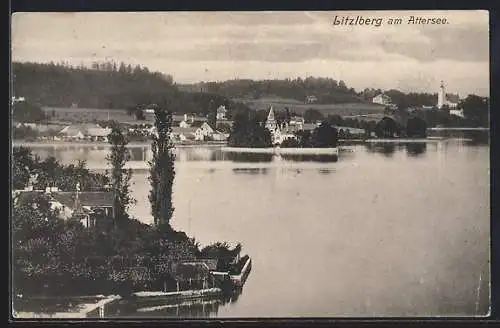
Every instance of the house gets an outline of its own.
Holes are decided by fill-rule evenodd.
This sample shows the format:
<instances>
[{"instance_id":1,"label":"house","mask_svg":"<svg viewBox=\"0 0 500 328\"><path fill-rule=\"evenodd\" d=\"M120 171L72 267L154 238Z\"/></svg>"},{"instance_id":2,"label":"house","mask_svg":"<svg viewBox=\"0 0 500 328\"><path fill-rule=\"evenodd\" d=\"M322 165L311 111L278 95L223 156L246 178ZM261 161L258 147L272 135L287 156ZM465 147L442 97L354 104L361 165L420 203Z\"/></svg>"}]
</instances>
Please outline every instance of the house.
<instances>
[{"instance_id":1,"label":"house","mask_svg":"<svg viewBox=\"0 0 500 328\"><path fill-rule=\"evenodd\" d=\"M216 131L206 122L202 122L200 126L200 127L202 131L203 136L206 137L212 136L212 134ZM196 124L194 124L194 127L197 127ZM196 122L194 123L199 123L197 122Z\"/></svg>"},{"instance_id":2,"label":"house","mask_svg":"<svg viewBox=\"0 0 500 328\"><path fill-rule=\"evenodd\" d=\"M108 128L103 128L97 124L93 124L89 123L90 124L71 125L64 127L59 133L63 138L73 140L82 140L103 141L107 141L107 135L112 131Z\"/></svg>"},{"instance_id":3,"label":"house","mask_svg":"<svg viewBox=\"0 0 500 328\"><path fill-rule=\"evenodd\" d=\"M97 127L89 127L86 132L86 137L91 139L93 141L108 141L107 137L111 131L111 129L107 128L103 128L99 126L95 126Z\"/></svg>"},{"instance_id":4,"label":"house","mask_svg":"<svg viewBox=\"0 0 500 328\"><path fill-rule=\"evenodd\" d=\"M29 128L35 130L38 128L38 124L34 123L18 123L14 126L17 128Z\"/></svg>"},{"instance_id":5,"label":"house","mask_svg":"<svg viewBox=\"0 0 500 328\"><path fill-rule=\"evenodd\" d=\"M292 126L288 124L283 124L280 130L279 138L279 142L280 144L284 141L289 139L293 139L297 140L297 137L295 133L298 131L297 126Z\"/></svg>"},{"instance_id":6,"label":"house","mask_svg":"<svg viewBox=\"0 0 500 328\"><path fill-rule=\"evenodd\" d=\"M317 126L315 123L304 123L299 130L306 131L310 131L314 130Z\"/></svg>"},{"instance_id":7,"label":"house","mask_svg":"<svg viewBox=\"0 0 500 328\"><path fill-rule=\"evenodd\" d=\"M305 123L305 121L303 117L298 116L294 116L290 118L289 124L292 125L301 125Z\"/></svg>"},{"instance_id":8,"label":"house","mask_svg":"<svg viewBox=\"0 0 500 328\"><path fill-rule=\"evenodd\" d=\"M224 105L222 105L218 107L216 111L216 120L226 120L226 119L227 110Z\"/></svg>"},{"instance_id":9,"label":"house","mask_svg":"<svg viewBox=\"0 0 500 328\"><path fill-rule=\"evenodd\" d=\"M85 131L81 126L73 125L69 125L62 129L59 133L60 136L65 139L76 140L81 140L85 139L85 134L81 131Z\"/></svg>"},{"instance_id":10,"label":"house","mask_svg":"<svg viewBox=\"0 0 500 328\"><path fill-rule=\"evenodd\" d=\"M47 187L46 190L33 190L30 186L24 190L14 191L20 198L28 201L36 195L44 194L48 197L52 209L58 211L60 218L66 220L72 218L77 219L86 227L90 227L96 224L96 215L103 215L108 216L114 219L115 215L114 206L114 193L110 191L102 191L82 192L78 190L71 192L63 192L54 187Z\"/></svg>"},{"instance_id":11,"label":"house","mask_svg":"<svg viewBox=\"0 0 500 328\"><path fill-rule=\"evenodd\" d=\"M309 103L316 103L318 99L317 98L316 96L312 95L306 97L306 101L304 102Z\"/></svg>"},{"instance_id":12,"label":"house","mask_svg":"<svg viewBox=\"0 0 500 328\"><path fill-rule=\"evenodd\" d=\"M184 114L183 117L182 121L179 122L179 127L187 128L191 126L193 123L195 119L193 115Z\"/></svg>"},{"instance_id":13,"label":"house","mask_svg":"<svg viewBox=\"0 0 500 328\"><path fill-rule=\"evenodd\" d=\"M452 109L449 111L450 115L459 116L457 117L465 118L464 112L463 109Z\"/></svg>"},{"instance_id":14,"label":"house","mask_svg":"<svg viewBox=\"0 0 500 328\"><path fill-rule=\"evenodd\" d=\"M372 99L373 104L374 103L384 105L391 105L392 103L392 101L390 97L384 94L380 94L376 96Z\"/></svg>"},{"instance_id":15,"label":"house","mask_svg":"<svg viewBox=\"0 0 500 328\"><path fill-rule=\"evenodd\" d=\"M201 128L189 127L172 127L172 131L171 138L173 138L173 140L185 141L190 140L202 141L204 140L204 136L203 132Z\"/></svg>"},{"instance_id":16,"label":"house","mask_svg":"<svg viewBox=\"0 0 500 328\"><path fill-rule=\"evenodd\" d=\"M24 102L25 101L25 97L12 97L12 104L13 104L20 102Z\"/></svg>"},{"instance_id":17,"label":"house","mask_svg":"<svg viewBox=\"0 0 500 328\"><path fill-rule=\"evenodd\" d=\"M229 134L228 133L224 133L219 131L215 131L211 134L212 140L217 141L225 141L229 138Z\"/></svg>"},{"instance_id":18,"label":"house","mask_svg":"<svg viewBox=\"0 0 500 328\"><path fill-rule=\"evenodd\" d=\"M458 95L452 94L447 94L445 98L445 105L446 105L450 108L456 108L458 105L460 101L460 99Z\"/></svg>"},{"instance_id":19,"label":"house","mask_svg":"<svg viewBox=\"0 0 500 328\"><path fill-rule=\"evenodd\" d=\"M334 127L338 132L341 130L350 134L351 135L356 135L361 136L365 135L365 131L366 130L357 128L340 126L334 126Z\"/></svg>"},{"instance_id":20,"label":"house","mask_svg":"<svg viewBox=\"0 0 500 328\"><path fill-rule=\"evenodd\" d=\"M209 286L213 286L213 281L211 273L212 271L210 268L209 263L202 261L196 260L198 261L187 261L174 264L172 268L173 274L177 282L185 286L185 288L192 289L193 285L203 289L209 288Z\"/></svg>"}]
</instances>

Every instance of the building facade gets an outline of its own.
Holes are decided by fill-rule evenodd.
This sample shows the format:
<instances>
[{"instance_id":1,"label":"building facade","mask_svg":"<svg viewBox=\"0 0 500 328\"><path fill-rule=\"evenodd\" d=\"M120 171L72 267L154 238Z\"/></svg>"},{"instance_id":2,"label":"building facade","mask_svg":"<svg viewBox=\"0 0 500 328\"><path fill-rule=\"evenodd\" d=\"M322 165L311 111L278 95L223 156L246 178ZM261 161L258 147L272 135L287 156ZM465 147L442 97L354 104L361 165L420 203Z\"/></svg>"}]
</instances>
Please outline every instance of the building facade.
<instances>
[{"instance_id":1,"label":"building facade","mask_svg":"<svg viewBox=\"0 0 500 328\"><path fill-rule=\"evenodd\" d=\"M380 94L376 96L372 99L373 104L374 103L384 105L391 105L392 103L392 99L388 96L384 94Z\"/></svg>"},{"instance_id":2,"label":"building facade","mask_svg":"<svg viewBox=\"0 0 500 328\"><path fill-rule=\"evenodd\" d=\"M445 105L450 108L455 108L457 107L460 100L458 96L459 95L455 95L447 94L446 91L445 86L443 81L441 81L440 88L439 87L437 106L438 109L442 109Z\"/></svg>"}]
</instances>

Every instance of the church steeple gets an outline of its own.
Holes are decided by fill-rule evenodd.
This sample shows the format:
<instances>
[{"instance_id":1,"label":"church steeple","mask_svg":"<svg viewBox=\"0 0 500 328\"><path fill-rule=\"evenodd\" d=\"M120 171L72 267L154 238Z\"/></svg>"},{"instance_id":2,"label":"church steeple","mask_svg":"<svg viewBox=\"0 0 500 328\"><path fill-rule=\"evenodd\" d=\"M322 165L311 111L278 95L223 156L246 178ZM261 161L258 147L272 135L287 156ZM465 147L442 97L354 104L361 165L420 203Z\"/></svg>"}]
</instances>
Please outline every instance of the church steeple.
<instances>
[{"instance_id":1,"label":"church steeple","mask_svg":"<svg viewBox=\"0 0 500 328\"><path fill-rule=\"evenodd\" d=\"M267 119L267 121L275 121L275 117L272 105L270 108L270 109Z\"/></svg>"},{"instance_id":2,"label":"church steeple","mask_svg":"<svg viewBox=\"0 0 500 328\"><path fill-rule=\"evenodd\" d=\"M265 126L267 128L271 131L275 130L277 127L277 123L275 119L274 110L273 112L273 107L271 106L269 111Z\"/></svg>"},{"instance_id":3,"label":"church steeple","mask_svg":"<svg viewBox=\"0 0 500 328\"><path fill-rule=\"evenodd\" d=\"M438 94L438 100L437 105L438 109L440 109L444 106L445 102L445 94L446 96L445 90L444 81L441 81L441 82Z\"/></svg>"}]
</instances>

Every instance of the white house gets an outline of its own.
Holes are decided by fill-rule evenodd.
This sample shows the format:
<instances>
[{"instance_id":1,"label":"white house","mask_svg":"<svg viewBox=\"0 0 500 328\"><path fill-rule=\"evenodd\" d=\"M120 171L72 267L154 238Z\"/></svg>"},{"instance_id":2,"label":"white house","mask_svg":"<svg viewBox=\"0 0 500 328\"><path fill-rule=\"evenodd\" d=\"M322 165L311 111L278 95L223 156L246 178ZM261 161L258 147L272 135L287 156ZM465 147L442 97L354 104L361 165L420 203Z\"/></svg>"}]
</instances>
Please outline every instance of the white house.
<instances>
[{"instance_id":1,"label":"white house","mask_svg":"<svg viewBox=\"0 0 500 328\"><path fill-rule=\"evenodd\" d=\"M465 116L463 110L464 109L450 109L450 115L459 116L457 117L465 118Z\"/></svg>"},{"instance_id":2,"label":"white house","mask_svg":"<svg viewBox=\"0 0 500 328\"><path fill-rule=\"evenodd\" d=\"M13 104L20 102L24 102L25 101L25 97L12 97L12 104Z\"/></svg>"},{"instance_id":3,"label":"white house","mask_svg":"<svg viewBox=\"0 0 500 328\"><path fill-rule=\"evenodd\" d=\"M304 118L299 116L295 116L291 117L289 122L289 126L292 127L297 130L301 130L305 122Z\"/></svg>"},{"instance_id":4,"label":"white house","mask_svg":"<svg viewBox=\"0 0 500 328\"><path fill-rule=\"evenodd\" d=\"M380 94L376 96L372 99L373 104L374 103L384 105L391 105L392 103L392 99L388 96L384 94Z\"/></svg>"},{"instance_id":5,"label":"white house","mask_svg":"<svg viewBox=\"0 0 500 328\"><path fill-rule=\"evenodd\" d=\"M316 96L312 95L308 96L306 98L306 103L316 103L318 99L317 98Z\"/></svg>"},{"instance_id":6,"label":"white house","mask_svg":"<svg viewBox=\"0 0 500 328\"><path fill-rule=\"evenodd\" d=\"M90 124L70 125L63 128L59 133L63 138L74 140L83 140L85 139L95 141L107 141L107 135L110 133L111 129L107 128L103 128L97 124L92 124L88 123Z\"/></svg>"},{"instance_id":7,"label":"white house","mask_svg":"<svg viewBox=\"0 0 500 328\"><path fill-rule=\"evenodd\" d=\"M212 135L215 131L207 122L203 122L200 127L202 133L204 137L207 137Z\"/></svg>"},{"instance_id":8,"label":"white house","mask_svg":"<svg viewBox=\"0 0 500 328\"><path fill-rule=\"evenodd\" d=\"M224 105L222 105L218 107L216 111L216 120L225 120L226 118L227 110Z\"/></svg>"},{"instance_id":9,"label":"white house","mask_svg":"<svg viewBox=\"0 0 500 328\"><path fill-rule=\"evenodd\" d=\"M211 136L214 141L226 141L228 139L229 135L228 133L224 133L219 131L216 131L212 133Z\"/></svg>"},{"instance_id":10,"label":"white house","mask_svg":"<svg viewBox=\"0 0 500 328\"><path fill-rule=\"evenodd\" d=\"M185 128L181 127L172 127L172 132L171 136L174 140L185 141L189 140L202 141L204 140L204 136L202 128L190 127Z\"/></svg>"}]
</instances>

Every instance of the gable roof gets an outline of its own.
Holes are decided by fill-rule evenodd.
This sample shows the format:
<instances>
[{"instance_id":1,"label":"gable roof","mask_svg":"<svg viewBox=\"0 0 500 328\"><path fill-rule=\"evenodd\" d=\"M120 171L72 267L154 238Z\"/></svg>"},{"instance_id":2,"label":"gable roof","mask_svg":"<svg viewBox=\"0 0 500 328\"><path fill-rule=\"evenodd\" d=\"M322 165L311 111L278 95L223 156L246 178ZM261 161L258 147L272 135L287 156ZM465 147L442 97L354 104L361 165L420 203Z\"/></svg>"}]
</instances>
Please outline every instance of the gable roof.
<instances>
[{"instance_id":1,"label":"gable roof","mask_svg":"<svg viewBox=\"0 0 500 328\"><path fill-rule=\"evenodd\" d=\"M75 204L76 192L64 192L60 191L48 193L42 190L35 190L31 191L18 191L17 194L20 200L24 202L31 202L35 197L40 196L45 196L66 206L70 208L73 208ZM98 207L112 207L114 204L114 196L113 192L109 191L100 192L79 192L79 202L81 206Z\"/></svg>"},{"instance_id":2,"label":"gable roof","mask_svg":"<svg viewBox=\"0 0 500 328\"><path fill-rule=\"evenodd\" d=\"M81 206L98 207L112 207L114 204L114 196L113 192L79 192L79 201ZM76 192L54 192L50 194L53 199L66 206L71 208L74 206L76 197Z\"/></svg>"},{"instance_id":3,"label":"gable roof","mask_svg":"<svg viewBox=\"0 0 500 328\"><path fill-rule=\"evenodd\" d=\"M195 120L191 125L191 127L197 127L195 128L202 127L202 125L206 123L206 122L201 121L197 120Z\"/></svg>"},{"instance_id":4,"label":"gable roof","mask_svg":"<svg viewBox=\"0 0 500 328\"><path fill-rule=\"evenodd\" d=\"M209 269L209 270L213 271L217 269L218 260L217 259L213 259L209 258L210 259L198 259L197 262L201 262L207 265Z\"/></svg>"},{"instance_id":5,"label":"gable roof","mask_svg":"<svg viewBox=\"0 0 500 328\"><path fill-rule=\"evenodd\" d=\"M172 133L177 134L184 134L195 133L198 128L194 127L172 127Z\"/></svg>"},{"instance_id":6,"label":"gable roof","mask_svg":"<svg viewBox=\"0 0 500 328\"><path fill-rule=\"evenodd\" d=\"M224 105L222 105L217 108L217 113L226 113L227 111L227 110Z\"/></svg>"},{"instance_id":7,"label":"gable roof","mask_svg":"<svg viewBox=\"0 0 500 328\"><path fill-rule=\"evenodd\" d=\"M390 97L382 93L380 94L379 94L373 98L381 98L389 100L391 99Z\"/></svg>"},{"instance_id":8,"label":"gable roof","mask_svg":"<svg viewBox=\"0 0 500 328\"><path fill-rule=\"evenodd\" d=\"M87 135L94 136L104 137L108 135L110 133L110 129L107 129L99 127L91 127L87 129Z\"/></svg>"},{"instance_id":9,"label":"gable roof","mask_svg":"<svg viewBox=\"0 0 500 328\"><path fill-rule=\"evenodd\" d=\"M207 122L203 122L202 126L201 124L201 128L202 128L209 131L209 132L213 132L215 131L213 127L212 129L212 125L211 127Z\"/></svg>"},{"instance_id":10,"label":"gable roof","mask_svg":"<svg viewBox=\"0 0 500 328\"><path fill-rule=\"evenodd\" d=\"M314 123L304 123L302 126L302 130L313 130L318 126Z\"/></svg>"},{"instance_id":11,"label":"gable roof","mask_svg":"<svg viewBox=\"0 0 500 328\"><path fill-rule=\"evenodd\" d=\"M275 119L274 110L273 112L273 108L271 105L268 116L267 117L267 121L274 121Z\"/></svg>"},{"instance_id":12,"label":"gable roof","mask_svg":"<svg viewBox=\"0 0 500 328\"><path fill-rule=\"evenodd\" d=\"M102 128L100 125L96 124L88 123L84 123L86 124L70 125L69 125L65 127L59 132L60 134L71 135L76 135L79 133L83 134L83 135L102 136L109 134L109 130L107 129Z\"/></svg>"}]
</instances>

